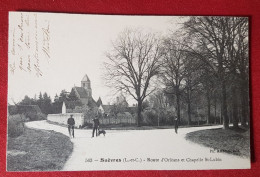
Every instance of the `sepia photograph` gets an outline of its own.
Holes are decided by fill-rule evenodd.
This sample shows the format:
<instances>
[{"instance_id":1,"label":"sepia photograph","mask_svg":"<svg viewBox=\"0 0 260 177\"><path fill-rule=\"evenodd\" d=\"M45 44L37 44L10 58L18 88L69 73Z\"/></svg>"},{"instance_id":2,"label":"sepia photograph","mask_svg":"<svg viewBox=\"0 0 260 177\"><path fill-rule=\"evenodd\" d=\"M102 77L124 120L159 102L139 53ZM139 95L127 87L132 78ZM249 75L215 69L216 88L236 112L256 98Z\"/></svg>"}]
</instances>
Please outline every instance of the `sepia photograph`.
<instances>
[{"instance_id":1,"label":"sepia photograph","mask_svg":"<svg viewBox=\"0 0 260 177\"><path fill-rule=\"evenodd\" d=\"M121 170L197 170L220 169L250 169L250 139L249 46L249 16L168 16L114 15L102 15L26 12L9 12L8 51L8 97L6 171L88 171Z\"/></svg>"}]
</instances>

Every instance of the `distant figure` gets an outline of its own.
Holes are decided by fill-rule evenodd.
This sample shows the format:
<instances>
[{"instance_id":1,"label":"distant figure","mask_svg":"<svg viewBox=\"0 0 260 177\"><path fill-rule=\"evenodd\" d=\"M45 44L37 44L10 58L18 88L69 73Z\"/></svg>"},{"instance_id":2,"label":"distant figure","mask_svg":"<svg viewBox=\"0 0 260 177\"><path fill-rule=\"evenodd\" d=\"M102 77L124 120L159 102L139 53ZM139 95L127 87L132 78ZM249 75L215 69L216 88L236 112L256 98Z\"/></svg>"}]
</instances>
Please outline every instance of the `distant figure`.
<instances>
[{"instance_id":1,"label":"distant figure","mask_svg":"<svg viewBox=\"0 0 260 177\"><path fill-rule=\"evenodd\" d=\"M71 116L70 114L70 119L69 117L67 121L68 127L68 129L70 137L72 136L74 139L74 131L75 121L72 114Z\"/></svg>"},{"instance_id":2,"label":"distant figure","mask_svg":"<svg viewBox=\"0 0 260 177\"><path fill-rule=\"evenodd\" d=\"M93 138L96 131L96 136L97 138L98 134L99 123L100 125L98 117L96 115L95 119L91 119L93 120L93 129L92 136Z\"/></svg>"},{"instance_id":3,"label":"distant figure","mask_svg":"<svg viewBox=\"0 0 260 177\"><path fill-rule=\"evenodd\" d=\"M177 135L178 131L177 133L178 129L178 120L176 116L175 121L175 132Z\"/></svg>"}]
</instances>

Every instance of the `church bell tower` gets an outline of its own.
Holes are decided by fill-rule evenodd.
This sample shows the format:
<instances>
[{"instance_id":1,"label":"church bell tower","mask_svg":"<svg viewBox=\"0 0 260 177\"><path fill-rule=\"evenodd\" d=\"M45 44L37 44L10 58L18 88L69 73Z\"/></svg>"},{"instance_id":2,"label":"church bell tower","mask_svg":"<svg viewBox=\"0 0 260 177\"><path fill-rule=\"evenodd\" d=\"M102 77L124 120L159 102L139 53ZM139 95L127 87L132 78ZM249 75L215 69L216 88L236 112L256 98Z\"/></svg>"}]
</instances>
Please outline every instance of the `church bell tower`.
<instances>
[{"instance_id":1,"label":"church bell tower","mask_svg":"<svg viewBox=\"0 0 260 177\"><path fill-rule=\"evenodd\" d=\"M92 97L92 93L91 84L89 77L88 78L87 73L83 78L81 82L81 87L82 87L86 90L86 94L87 93L89 97Z\"/></svg>"}]
</instances>

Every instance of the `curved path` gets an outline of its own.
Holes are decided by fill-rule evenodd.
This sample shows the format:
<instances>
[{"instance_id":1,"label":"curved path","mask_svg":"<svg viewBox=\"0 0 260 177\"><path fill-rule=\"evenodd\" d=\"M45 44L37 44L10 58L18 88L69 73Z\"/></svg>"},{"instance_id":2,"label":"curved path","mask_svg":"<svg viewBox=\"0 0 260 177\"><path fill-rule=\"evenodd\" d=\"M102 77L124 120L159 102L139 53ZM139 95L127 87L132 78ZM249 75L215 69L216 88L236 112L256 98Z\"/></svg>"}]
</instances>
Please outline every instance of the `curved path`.
<instances>
[{"instance_id":1,"label":"curved path","mask_svg":"<svg viewBox=\"0 0 260 177\"><path fill-rule=\"evenodd\" d=\"M223 153L211 153L209 148L188 141L184 138L187 133L199 130L217 128L221 126L210 126L205 127L200 127L180 128L178 134L174 134L174 130L170 129L140 130L106 130L107 133L105 137L102 135L91 139L91 130L75 130L75 138L70 140L74 143L74 148L71 156L66 163L63 169L65 171L78 171L101 170L171 170L194 169L231 169L250 168L250 159L240 157ZM52 130L62 133L68 136L68 131L66 127L50 124L45 121L36 121L26 123L26 126L39 129Z\"/></svg>"}]
</instances>

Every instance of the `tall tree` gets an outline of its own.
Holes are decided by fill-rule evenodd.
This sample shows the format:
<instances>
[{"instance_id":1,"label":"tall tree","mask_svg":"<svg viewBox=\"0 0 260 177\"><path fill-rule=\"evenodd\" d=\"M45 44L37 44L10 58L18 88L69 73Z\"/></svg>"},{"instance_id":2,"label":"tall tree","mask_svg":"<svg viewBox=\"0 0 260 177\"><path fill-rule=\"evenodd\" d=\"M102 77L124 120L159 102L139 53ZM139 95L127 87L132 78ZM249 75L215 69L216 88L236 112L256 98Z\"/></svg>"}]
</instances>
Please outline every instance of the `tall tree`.
<instances>
[{"instance_id":1,"label":"tall tree","mask_svg":"<svg viewBox=\"0 0 260 177\"><path fill-rule=\"evenodd\" d=\"M18 105L36 105L36 103L33 98L30 98L30 97L26 95L22 101L18 103L20 104Z\"/></svg>"},{"instance_id":2,"label":"tall tree","mask_svg":"<svg viewBox=\"0 0 260 177\"><path fill-rule=\"evenodd\" d=\"M238 70L239 90L241 101L241 124L242 126L246 126L246 122L250 123L249 114L249 60L248 47L249 49L248 42L249 38L248 33L248 20L246 17L246 20L238 26L238 32L239 34L237 40L237 50L236 55L238 63L237 64Z\"/></svg>"},{"instance_id":3,"label":"tall tree","mask_svg":"<svg viewBox=\"0 0 260 177\"><path fill-rule=\"evenodd\" d=\"M43 101L43 96L41 92L40 92L38 97L37 104L39 107L41 109L42 109ZM41 110L41 111L42 111L43 110Z\"/></svg>"},{"instance_id":4,"label":"tall tree","mask_svg":"<svg viewBox=\"0 0 260 177\"><path fill-rule=\"evenodd\" d=\"M165 84L166 88L165 92L168 94L174 94L176 97L176 102L177 118L179 122L180 120L180 110L181 112L180 102L181 92L183 88L183 81L185 73L185 62L186 56L187 58L186 52L183 51L184 46L178 41L176 41L175 36L171 36L164 39L162 48L163 54L163 62L162 73L161 75Z\"/></svg>"},{"instance_id":5,"label":"tall tree","mask_svg":"<svg viewBox=\"0 0 260 177\"><path fill-rule=\"evenodd\" d=\"M150 106L154 107L155 109L155 107L162 108L167 108L165 107L169 106L169 102L167 97L164 91L162 90L158 90L149 96L149 100Z\"/></svg>"},{"instance_id":6,"label":"tall tree","mask_svg":"<svg viewBox=\"0 0 260 177\"><path fill-rule=\"evenodd\" d=\"M248 98L248 18L234 17L228 21L227 26L227 46L226 50L227 66L229 70L230 74L231 85L232 101L232 115L234 127L238 127L238 108L239 94L238 90L240 85L240 89L243 88L243 90L240 90L240 95L241 101L243 105L241 108L242 112L242 119L241 124L245 127L247 117L247 113L248 108L248 104L246 105Z\"/></svg>"},{"instance_id":7,"label":"tall tree","mask_svg":"<svg viewBox=\"0 0 260 177\"><path fill-rule=\"evenodd\" d=\"M41 107L41 109L44 114L48 114L52 113L53 109L52 110L52 105L50 96L47 96L49 95L45 92L43 95L43 99L40 109Z\"/></svg>"},{"instance_id":8,"label":"tall tree","mask_svg":"<svg viewBox=\"0 0 260 177\"><path fill-rule=\"evenodd\" d=\"M214 92L216 88L217 82L217 81L212 72L211 73L208 67L204 65L204 66L201 70L202 72L200 78L200 83L202 84L202 88L205 94L207 109L206 107L207 123L208 124L210 123L211 111L212 99L214 96Z\"/></svg>"},{"instance_id":9,"label":"tall tree","mask_svg":"<svg viewBox=\"0 0 260 177\"><path fill-rule=\"evenodd\" d=\"M117 40L113 44L113 50L108 53L107 56L108 60L105 64L106 71L105 76L108 85L115 88L116 90L125 92L132 96L137 102L138 109L137 114L137 126L141 126L141 118L142 104L145 98L155 90L151 87L151 83L153 79L159 72L160 64L161 66L160 60L162 57L160 50L160 41L155 34L145 33L145 34L138 30L132 30L126 29L119 35Z\"/></svg>"},{"instance_id":10,"label":"tall tree","mask_svg":"<svg viewBox=\"0 0 260 177\"><path fill-rule=\"evenodd\" d=\"M59 96L59 100L60 102L64 102L65 100L65 102L69 100L69 94L66 90L62 90Z\"/></svg>"},{"instance_id":11,"label":"tall tree","mask_svg":"<svg viewBox=\"0 0 260 177\"><path fill-rule=\"evenodd\" d=\"M184 23L184 27L188 32L190 36L194 39L195 44L191 48L193 52L198 54L198 56L210 66L215 75L218 79L221 86L221 98L223 117L223 126L226 130L229 126L229 119L227 109L227 59L225 56L225 51L227 50L228 38L228 33L229 28L228 23L233 18L227 17L191 17L188 21ZM206 57L200 53L201 50L206 51L207 56ZM196 49L200 49L199 51Z\"/></svg>"},{"instance_id":12,"label":"tall tree","mask_svg":"<svg viewBox=\"0 0 260 177\"><path fill-rule=\"evenodd\" d=\"M197 93L200 92L201 88L200 83L201 85L201 78L203 75L203 70L205 66L205 64L195 56L192 53L186 52L186 56L184 62L184 86L183 95L185 102L186 100L187 105L188 121L188 125L190 125L191 121L191 117L193 108L192 107L192 103L194 102L194 98L199 96L200 97L202 95ZM183 41L186 43L187 43L187 41Z\"/></svg>"},{"instance_id":13,"label":"tall tree","mask_svg":"<svg viewBox=\"0 0 260 177\"><path fill-rule=\"evenodd\" d=\"M221 108L222 112L224 129L229 128L229 120L227 106L227 92L229 88L231 88L232 100L232 114L234 126L238 127L238 97L237 86L240 79L242 88L241 95L243 106L248 102L243 100L247 100L244 95L248 95L247 91L248 85L247 79L248 74L247 72L248 54L247 50L248 46L248 19L243 17L191 17L188 21L184 23L184 29L186 29L190 38L193 38L193 45L188 48L193 52L197 54L209 67L214 76L216 76L221 87ZM247 105L243 111L244 112L242 117L246 117L246 113Z\"/></svg>"}]
</instances>

